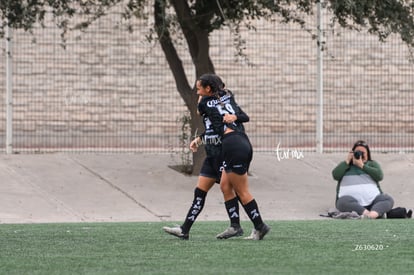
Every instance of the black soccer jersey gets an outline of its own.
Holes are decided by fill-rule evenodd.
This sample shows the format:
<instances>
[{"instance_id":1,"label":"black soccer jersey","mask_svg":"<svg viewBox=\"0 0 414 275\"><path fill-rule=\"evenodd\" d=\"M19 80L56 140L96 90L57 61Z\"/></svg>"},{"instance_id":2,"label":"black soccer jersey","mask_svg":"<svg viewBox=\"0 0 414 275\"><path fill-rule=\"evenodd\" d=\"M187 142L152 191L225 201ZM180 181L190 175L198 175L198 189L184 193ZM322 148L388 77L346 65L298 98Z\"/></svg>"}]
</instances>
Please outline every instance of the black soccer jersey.
<instances>
[{"instance_id":1,"label":"black soccer jersey","mask_svg":"<svg viewBox=\"0 0 414 275\"><path fill-rule=\"evenodd\" d=\"M203 120L205 128L205 132L201 136L206 149L207 156L218 156L221 152L221 139L226 128L228 127L237 131L244 132L243 122L249 121L249 118L236 103L233 95L229 90L219 92L219 97L215 97L211 96L207 97L203 97L198 105L198 109L201 115L203 115ZM222 117L226 114L233 114L237 116L237 121L225 124Z\"/></svg>"}]
</instances>

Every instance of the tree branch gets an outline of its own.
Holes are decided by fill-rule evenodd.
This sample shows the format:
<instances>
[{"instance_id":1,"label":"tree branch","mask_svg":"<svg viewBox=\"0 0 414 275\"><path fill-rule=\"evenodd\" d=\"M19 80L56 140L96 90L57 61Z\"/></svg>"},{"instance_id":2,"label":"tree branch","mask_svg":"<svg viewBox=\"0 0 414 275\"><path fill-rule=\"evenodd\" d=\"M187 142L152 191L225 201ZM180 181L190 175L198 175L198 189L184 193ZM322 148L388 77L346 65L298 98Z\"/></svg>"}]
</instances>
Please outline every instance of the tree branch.
<instances>
[{"instance_id":1,"label":"tree branch","mask_svg":"<svg viewBox=\"0 0 414 275\"><path fill-rule=\"evenodd\" d=\"M199 24L205 25L211 20L211 16L201 16L197 22L194 18L194 14L193 16L186 0L171 0L171 3L173 6L177 15L178 21L180 25L189 48L189 51L196 69L196 75L197 77L204 73L209 72L214 73L214 67L209 55L209 32L204 28L200 28Z\"/></svg>"},{"instance_id":2,"label":"tree branch","mask_svg":"<svg viewBox=\"0 0 414 275\"><path fill-rule=\"evenodd\" d=\"M165 12L166 0L155 0L154 4L154 8L155 28L158 35L160 44L175 80L178 91L189 109L195 105L196 101L191 96L191 88L186 77L185 71L181 60L178 55L173 43L168 29L168 25L165 19Z\"/></svg>"}]
</instances>

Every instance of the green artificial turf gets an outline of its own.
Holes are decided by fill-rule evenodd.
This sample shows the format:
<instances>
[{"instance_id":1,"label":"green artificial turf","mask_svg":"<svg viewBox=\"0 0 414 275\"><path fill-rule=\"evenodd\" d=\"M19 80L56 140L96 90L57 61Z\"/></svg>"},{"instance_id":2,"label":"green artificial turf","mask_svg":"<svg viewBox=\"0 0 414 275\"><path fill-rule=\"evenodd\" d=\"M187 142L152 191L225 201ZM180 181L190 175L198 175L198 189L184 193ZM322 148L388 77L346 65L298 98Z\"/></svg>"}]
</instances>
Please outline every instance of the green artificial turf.
<instances>
[{"instance_id":1,"label":"green artificial turf","mask_svg":"<svg viewBox=\"0 0 414 275\"><path fill-rule=\"evenodd\" d=\"M174 224L164 222L142 223L79 223L57 224L0 224L0 274L412 274L414 258L414 248L413 233L414 223L411 219L379 220L334 220L329 219L313 221L269 221L272 231L261 241L245 240L241 237L225 240L215 240L215 235L227 227L227 222L195 222L188 241L180 240L162 231L162 226ZM251 222L242 222L246 237L252 228Z\"/></svg>"}]
</instances>

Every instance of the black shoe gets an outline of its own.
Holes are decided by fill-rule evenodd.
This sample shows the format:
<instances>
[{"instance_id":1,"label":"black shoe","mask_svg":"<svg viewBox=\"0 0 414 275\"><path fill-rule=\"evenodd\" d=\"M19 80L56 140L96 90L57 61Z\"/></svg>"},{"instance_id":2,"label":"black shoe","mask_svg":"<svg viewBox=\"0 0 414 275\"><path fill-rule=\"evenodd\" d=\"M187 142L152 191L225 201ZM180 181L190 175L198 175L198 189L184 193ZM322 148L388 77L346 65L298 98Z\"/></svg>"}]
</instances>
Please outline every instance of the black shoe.
<instances>
[{"instance_id":1,"label":"black shoe","mask_svg":"<svg viewBox=\"0 0 414 275\"><path fill-rule=\"evenodd\" d=\"M257 239L260 240L262 240L264 237L271 229L269 226L263 223L262 227L258 230L256 230Z\"/></svg>"},{"instance_id":2,"label":"black shoe","mask_svg":"<svg viewBox=\"0 0 414 275\"><path fill-rule=\"evenodd\" d=\"M410 209L411 210L408 210L406 214L406 218L411 218L412 216L412 212L414 212Z\"/></svg>"}]
</instances>

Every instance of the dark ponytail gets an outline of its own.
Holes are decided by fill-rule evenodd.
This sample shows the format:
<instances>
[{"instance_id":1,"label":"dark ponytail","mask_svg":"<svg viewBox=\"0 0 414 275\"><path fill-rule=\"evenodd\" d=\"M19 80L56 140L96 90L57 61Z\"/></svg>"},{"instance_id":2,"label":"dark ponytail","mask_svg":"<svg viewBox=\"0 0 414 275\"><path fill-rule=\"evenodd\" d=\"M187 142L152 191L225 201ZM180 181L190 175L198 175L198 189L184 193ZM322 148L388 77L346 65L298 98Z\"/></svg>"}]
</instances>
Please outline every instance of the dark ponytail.
<instances>
[{"instance_id":1,"label":"dark ponytail","mask_svg":"<svg viewBox=\"0 0 414 275\"><path fill-rule=\"evenodd\" d=\"M210 86L213 95L218 95L218 93L224 86L224 85L221 79L217 75L213 74L202 74L198 79L199 82L200 80L200 85L205 88L205 87Z\"/></svg>"}]
</instances>

